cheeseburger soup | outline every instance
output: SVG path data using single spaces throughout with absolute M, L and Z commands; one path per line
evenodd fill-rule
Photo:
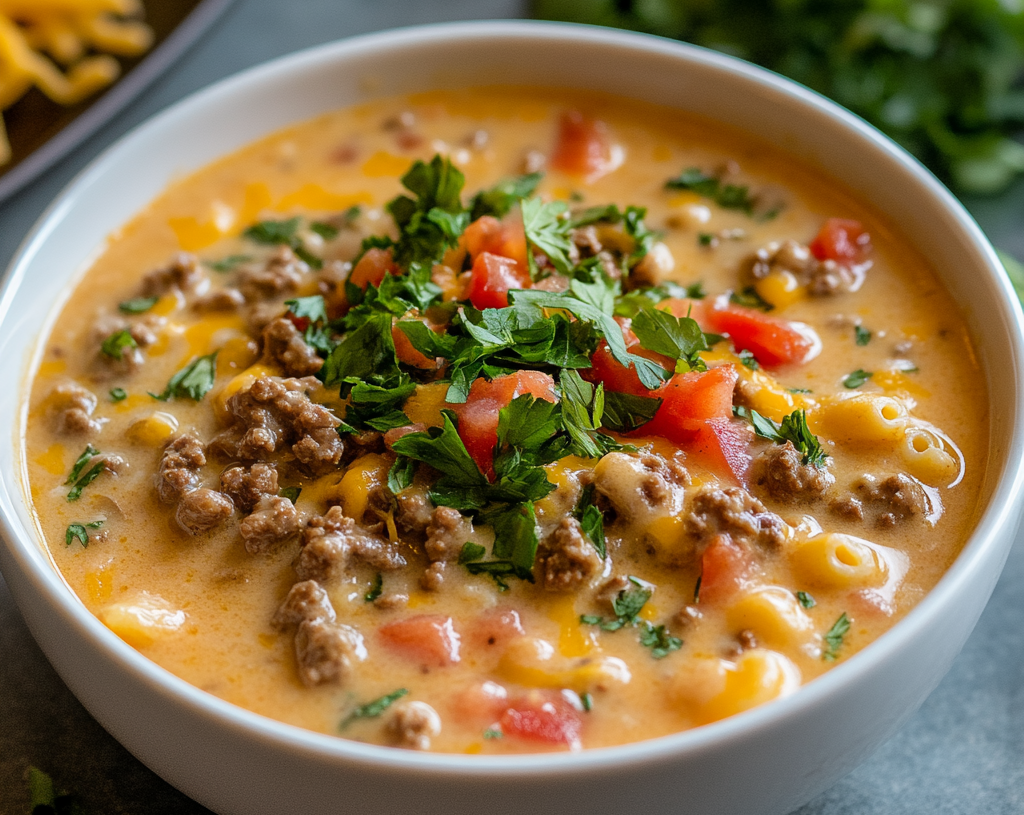
M 196 687 L 266 716 L 342 737 L 415 749 L 476 753 L 570 750 L 647 739 L 706 724 L 793 692 L 879 637 L 921 599 L 957 555 L 973 523 L 987 436 L 987 395 L 965 324 L 933 273 L 891 224 L 826 178 L 756 140 L 676 112 L 578 92 L 493 88 L 385 100 L 334 113 L 270 136 L 172 186 L 108 242 L 55 319 L 32 382 L 25 437 L 29 483 L 39 525 L 60 572 L 90 610 L 124 641 Z

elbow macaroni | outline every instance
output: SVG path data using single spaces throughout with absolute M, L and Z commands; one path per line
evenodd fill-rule
M 817 639 L 813 623 L 791 591 L 777 586 L 767 586 L 746 594 L 733 604 L 727 612 L 727 623 L 734 631 L 749 630 L 762 642 L 771 647 L 784 649 L 803 646 Z
M 797 576 L 808 585 L 835 588 L 859 588 L 880 586 L 886 582 L 889 570 L 887 561 L 880 552 L 881 547 L 850 535 L 839 533 L 825 533 L 811 538 L 795 548 L 791 556 L 792 567 Z

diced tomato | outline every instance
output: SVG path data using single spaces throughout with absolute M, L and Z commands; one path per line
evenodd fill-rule
M 493 458 L 497 437 L 499 411 L 507 406 L 518 396 L 528 393 L 539 399 L 555 402 L 554 381 L 550 375 L 535 371 L 522 371 L 510 375 L 498 377 L 491 381 L 481 378 L 473 382 L 466 403 L 449 405 L 459 417 L 459 434 L 469 453 L 485 475 L 490 479 L 494 478 Z
M 705 330 L 729 335 L 737 350 L 748 350 L 763 366 L 770 367 L 806 362 L 820 350 L 821 344 L 817 336 L 809 326 L 772 317 L 756 309 L 719 301 L 714 308 L 706 309 L 704 316 Z
M 828 218 L 809 246 L 812 253 L 817 260 L 831 260 L 847 265 L 862 262 L 871 250 L 871 240 L 870 235 L 859 221 L 848 219 Z
M 750 452 L 750 432 L 740 422 L 727 418 L 713 418 L 704 423 L 697 433 L 696 438 L 686 447 L 702 465 L 719 475 L 730 476 L 733 481 L 741 485 L 746 483 L 752 460 Z
M 310 319 L 307 317 L 300 317 L 289 312 L 287 315 L 288 318 L 299 332 L 304 332 L 310 326 Z
M 530 276 L 527 270 L 521 268 L 516 260 L 485 252 L 477 256 L 473 264 L 467 296 L 476 309 L 495 308 L 504 308 L 508 306 L 508 290 L 513 289 L 525 289 L 530 287 Z
M 387 272 L 397 273 L 397 268 L 392 259 L 391 249 L 371 248 L 364 253 L 350 273 L 348 281 L 364 290 L 370 285 L 379 286 Z
M 488 649 L 498 650 L 511 640 L 525 634 L 518 612 L 512 609 L 504 608 L 493 608 L 485 611 L 471 624 L 466 637 L 467 645 L 478 651 L 484 651 Z
M 561 115 L 556 143 L 549 163 L 551 168 L 592 181 L 615 169 L 613 147 L 608 129 L 604 122 L 585 115 L 579 111 L 571 110 Z
M 581 744 L 582 719 L 579 711 L 559 694 L 552 692 L 537 692 L 530 696 L 519 699 L 506 709 L 499 721 L 501 731 L 506 737 L 576 748 Z
M 420 432 L 424 432 L 428 429 L 426 425 L 420 422 L 418 422 L 396 428 L 393 428 L 385 432 L 383 438 L 385 446 L 390 450 L 395 442 L 409 433 Z
M 399 361 L 417 368 L 432 370 L 436 368 L 437 364 L 435 359 L 429 358 L 417 350 L 403 331 L 395 324 L 392 329 L 392 336 L 396 354 Z M 437 327 L 428 321 L 424 321 L 429 328 L 436 331 Z
M 662 398 L 663 402 L 653 419 L 636 432 L 640 435 L 659 435 L 682 446 L 696 440 L 698 434 L 710 419 L 729 419 L 732 415 L 732 397 L 738 375 L 733 365 L 722 365 L 703 372 L 692 371 L 673 375 L 669 382 L 650 395 Z
M 616 360 L 606 342 L 602 339 L 591 359 L 592 367 L 581 372 L 587 380 L 597 383 L 604 383 L 607 390 L 643 396 L 647 396 L 651 393 L 641 382 L 633 364 L 626 367 Z M 630 328 L 632 320 L 618 316 L 616 320 L 622 329 L 623 339 L 629 352 L 655 361 L 669 369 L 673 363 L 668 357 L 639 347 L 639 340 Z
M 524 228 L 520 218 L 510 217 L 502 222 L 492 216 L 482 216 L 468 226 L 461 237 L 470 255 L 474 260 L 482 253 L 488 253 L 515 260 L 520 270 L 527 271 L 527 247 Z
M 450 701 L 453 717 L 463 720 L 471 720 L 490 723 L 495 721 L 508 707 L 508 692 L 504 687 L 495 682 L 487 680 L 480 682 L 476 682 L 456 693 Z
M 745 586 L 754 571 L 753 557 L 750 552 L 736 543 L 727 535 L 717 535 L 704 551 L 701 560 L 701 571 L 698 601 L 700 605 L 708 604 L 715 605 L 723 603 Z
M 389 623 L 381 627 L 378 632 L 382 642 L 394 652 L 412 661 L 431 667 L 442 667 L 459 662 L 461 638 L 454 628 L 452 618 L 441 615 L 419 615 Z

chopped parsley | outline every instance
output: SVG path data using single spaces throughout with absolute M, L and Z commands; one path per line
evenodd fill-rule
M 607 557 L 606 541 L 604 531 L 604 517 L 602 512 L 594 503 L 594 484 L 588 484 L 582 490 L 573 514 L 579 522 L 581 529 L 602 559 Z
M 364 601 L 368 603 L 374 602 L 376 600 L 381 596 L 383 588 L 383 577 L 382 573 L 378 572 L 370 589 L 364 596 Z
M 687 299 L 703 299 L 707 296 L 701 281 L 687 286 L 682 286 L 673 282 L 668 282 L 655 287 L 645 287 L 636 289 L 615 298 L 614 315 L 624 317 L 633 317 L 642 309 L 652 306 L 656 306 L 668 298 Z
M 128 393 L 121 387 L 115 387 L 109 391 L 110 400 L 116 403 L 123 401 L 128 398 Z
M 861 325 L 857 325 L 854 327 L 855 341 L 856 345 L 861 346 L 866 346 L 870 341 L 872 337 L 872 332 Z
M 148 393 L 152 397 L 165 402 L 172 397 L 181 398 L 189 398 L 195 401 L 200 401 L 213 386 L 216 375 L 216 361 L 217 351 L 209 355 L 196 358 L 171 378 L 165 390 L 160 394 Z
M 339 729 L 343 730 L 358 719 L 379 717 L 396 701 L 408 694 L 408 690 L 403 687 L 393 692 L 353 709 L 340 723 Z
M 698 245 L 705 247 L 713 247 L 718 244 L 718 240 L 715 234 L 704 232 L 698 233 Z
M 98 461 L 90 468 L 88 466 L 99 453 L 90 443 L 78 458 L 73 466 L 65 485 L 73 485 L 66 497 L 67 501 L 72 502 L 76 501 L 81 497 L 82 491 L 105 470 L 105 460 Z
M 585 712 L 591 712 L 593 708 L 593 697 L 589 692 L 585 692 L 580 696 L 580 700 L 583 708 Z
M 729 296 L 729 301 L 734 304 L 757 309 L 767 312 L 774 310 L 774 305 L 764 300 L 753 286 L 747 286 L 740 290 L 731 292 Z
M 289 487 L 280 488 L 279 495 L 289 500 L 294 505 L 297 501 L 302 491 L 302 488 L 297 486 L 293 486 Z
M 702 331 L 696 321 L 688 317 L 678 318 L 668 312 L 653 308 L 647 308 L 640 311 L 634 316 L 631 327 L 644 349 L 667 356 L 675 361 L 675 372 L 706 371 L 707 367 L 699 353 L 709 349 L 709 336 Z
M 89 537 L 88 530 L 101 528 L 104 522 L 103 520 L 99 520 L 84 524 L 76 522 L 68 525 L 65 536 L 66 545 L 70 546 L 76 539 L 82 544 L 83 548 L 88 547 Z
M 121 312 L 128 314 L 139 314 L 149 311 L 157 302 L 159 298 L 156 295 L 151 297 L 145 297 L 135 298 L 120 302 L 118 307 Z
M 656 659 L 661 659 L 682 646 L 682 640 L 671 635 L 665 625 L 656 626 L 638 616 L 653 594 L 653 586 L 630 575 L 629 581 L 631 585 L 619 592 L 612 602 L 615 618 L 609 619 L 596 615 L 580 615 L 581 624 L 597 626 L 605 631 L 612 632 L 628 627 L 640 627 L 639 641 L 641 645 L 651 649 L 651 655 Z
M 791 442 L 799 453 L 803 453 L 802 463 L 822 467 L 828 457 L 817 438 L 809 429 L 806 422 L 806 411 L 797 410 L 786 416 L 781 423 L 777 423 L 754 410 L 741 406 L 734 406 L 733 414 L 750 422 L 756 435 L 780 444 Z
M 826 647 L 822 655 L 823 660 L 830 662 L 835 660 L 847 634 L 851 626 L 851 622 L 846 613 L 844 611 L 829 630 L 824 636 Z
M 688 190 L 710 199 L 724 209 L 733 209 L 764 222 L 775 217 L 781 209 L 780 205 L 769 208 L 759 207 L 759 200 L 750 194 L 749 186 L 725 183 L 719 177 L 708 174 L 696 167 L 691 167 L 682 171 L 679 175 L 668 180 L 665 185 L 669 190 Z
M 803 608 L 808 609 L 815 607 L 816 603 L 815 599 L 810 594 L 805 591 L 797 591 L 796 596 L 798 601 Z
M 139 345 L 126 328 L 113 333 L 102 342 L 101 349 L 102 353 L 111 359 L 121 360 L 125 349 L 135 349 Z
M 543 177 L 542 173 L 532 173 L 516 177 L 503 179 L 489 189 L 478 192 L 471 201 L 470 208 L 470 220 L 474 221 L 483 216 L 488 215 L 501 219 L 522 199 L 528 198 L 533 194 Z
M 233 254 L 219 260 L 211 261 L 206 261 L 206 265 L 215 271 L 223 273 L 232 271 L 241 264 L 248 262 L 252 260 L 252 256 L 244 254 Z
M 244 237 L 258 244 L 271 245 L 285 245 L 292 249 L 296 256 L 305 262 L 313 269 L 322 269 L 322 260 L 307 250 L 298 234 L 299 227 L 302 219 L 297 216 L 286 220 L 280 221 L 269 220 L 257 223 L 247 228 L 243 233 Z
M 743 349 L 738 352 L 738 356 L 742 364 L 749 369 L 755 371 L 760 369 L 760 365 L 753 353 L 746 349 Z
M 572 264 L 568 257 L 571 246 L 571 221 L 565 216 L 569 207 L 562 200 L 545 203 L 538 198 L 530 198 L 521 200 L 521 207 L 527 244 L 537 249 L 545 255 L 558 272 L 568 276 L 572 274 Z M 533 276 L 537 276 L 536 262 L 531 252 L 527 254 Z
M 845 377 L 842 384 L 848 389 L 855 389 L 859 387 L 869 380 L 873 376 L 873 372 L 858 369 Z
M 445 157 L 436 154 L 429 164 L 417 160 L 401 178 L 402 185 L 416 197 L 400 195 L 385 205 L 399 230 L 399 237 L 393 247 L 393 259 L 404 269 L 415 263 L 429 269 L 432 264 L 440 261 L 446 249 L 456 246 L 470 218 L 470 214 L 462 207 L 460 197 L 465 181 L 464 174 Z
M 338 227 L 325 222 L 312 222 L 309 226 L 310 231 L 318 235 L 325 240 L 330 241 L 337 237 L 340 231 Z
M 504 733 L 500 729 L 492 727 L 485 730 L 483 734 L 483 738 L 487 740 L 493 740 L 500 739 L 504 737 Z

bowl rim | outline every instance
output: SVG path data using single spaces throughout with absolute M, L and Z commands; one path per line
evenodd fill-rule
M 13 522 L 6 512 L 0 514 L 0 531 L 8 551 L 33 588 L 86 641 L 136 681 L 219 725 L 290 751 L 380 769 L 457 774 L 472 777 L 541 777 L 658 761 L 721 747 L 814 706 L 876 668 L 920 632 L 989 558 L 998 557 L 999 535 L 1017 523 L 1024 487 L 1024 381 L 1016 376 L 1014 395 L 1017 421 L 1011 426 L 1001 475 L 962 550 L 933 589 L 898 623 L 862 650 L 799 689 L 797 693 L 711 724 L 648 740 L 576 752 L 511 754 L 494 756 L 420 752 L 373 745 L 308 730 L 263 716 L 204 692 L 156 664 L 123 641 L 91 614 L 45 555 L 31 552 L 39 547 L 34 532 Z M 895 163 L 914 177 L 955 221 L 997 285 L 1011 357 L 1024 360 L 1024 314 L 992 246 L 970 214 L 926 168 L 868 123 L 830 100 L 785 77 L 733 57 L 696 46 L 649 35 L 575 24 L 528 21 L 480 21 L 420 25 L 367 34 L 315 46 L 248 68 L 190 94 L 129 131 L 104 150 L 63 188 L 18 247 L 0 288 L 0 324 L 5 320 L 34 255 L 58 225 L 80 192 L 101 178 L 126 144 L 149 137 L 179 115 L 280 75 L 307 71 L 342 58 L 405 47 L 457 42 L 517 39 L 614 47 L 670 57 L 717 70 L 822 113 L 872 145 L 882 159 Z M 0 482 L 21 482 L 5 485 L 24 502 L 28 497 L 23 473 L 0 473 Z M 25 460 L 18 425 L 16 460 Z M 33 359 L 44 336 L 32 340 Z M 19 396 L 27 384 L 27 376 L 19 388 Z

